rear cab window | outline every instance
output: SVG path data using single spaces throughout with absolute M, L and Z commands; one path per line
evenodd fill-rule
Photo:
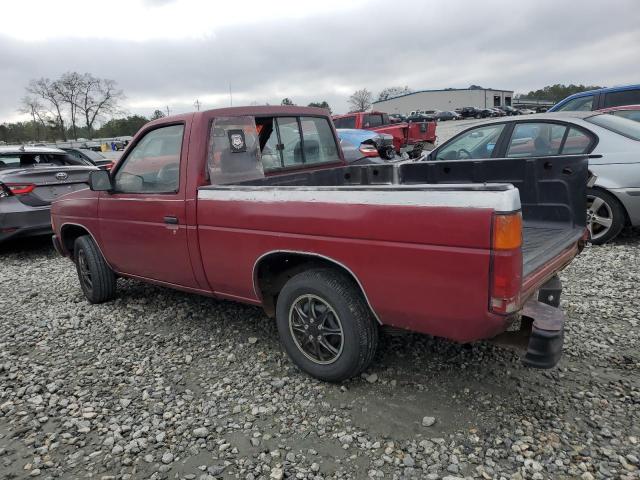
M 337 118 L 333 119 L 333 121 L 335 128 L 344 129 L 355 129 L 356 127 L 356 117 L 354 116 L 347 116 L 349 117 Z
M 213 120 L 209 144 L 208 167 L 211 184 L 227 184 L 263 178 L 266 173 L 308 166 L 336 163 L 341 161 L 338 146 L 329 122 L 326 117 L 300 116 L 244 116 L 240 117 L 218 117 Z

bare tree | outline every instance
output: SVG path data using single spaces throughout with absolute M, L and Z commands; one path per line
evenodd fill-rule
M 107 79 L 103 79 L 97 78 L 86 72 L 82 77 L 82 87 L 78 96 L 77 106 L 78 110 L 84 117 L 88 136 L 91 137 L 91 133 L 96 120 L 107 114 L 112 114 L 118 112 L 120 101 L 124 99 L 124 95 L 122 90 L 118 89 L 115 81 Z
M 351 106 L 351 112 L 362 112 L 368 110 L 372 106 L 372 102 L 373 94 L 365 88 L 365 89 L 358 90 L 351 95 L 348 102 Z
M 50 112 L 54 115 L 54 120 L 62 135 L 62 139 L 66 141 L 66 135 L 63 114 L 63 101 L 56 87 L 55 82 L 43 77 L 37 80 L 31 80 L 26 90 L 36 98 L 44 100 L 48 107 Z
M 77 140 L 77 127 L 78 105 L 78 101 L 81 94 L 84 90 L 84 76 L 76 72 L 67 72 L 61 76 L 61 78 L 53 83 L 53 86 L 57 91 L 62 101 L 67 107 L 70 114 L 71 125 L 72 125 L 73 138 Z
M 36 128 L 36 140 L 41 140 L 40 127 L 42 127 L 43 131 L 46 131 L 46 122 L 49 120 L 48 115 L 44 107 L 38 98 L 31 96 L 26 96 L 21 99 L 21 105 L 19 112 L 30 115 Z

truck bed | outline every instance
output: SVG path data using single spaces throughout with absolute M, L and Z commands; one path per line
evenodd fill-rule
M 412 186 L 459 189 L 462 197 L 469 188 L 461 188 L 465 184 L 472 188 L 491 190 L 496 188 L 498 184 L 513 184 L 519 191 L 523 220 L 523 275 L 527 277 L 576 243 L 584 233 L 586 222 L 586 186 L 588 175 L 588 156 L 559 156 L 534 159 L 497 159 L 413 162 L 396 165 L 377 165 L 345 167 L 295 173 L 245 182 L 241 185 L 281 187 L 288 186 L 324 188 L 354 186 L 386 186 L 405 189 Z
M 557 256 L 570 245 L 573 244 L 581 238 L 584 232 L 583 228 L 573 227 L 559 228 L 525 222 L 523 226 L 523 244 L 522 248 L 523 258 L 523 275 L 526 277 L 545 264 Z

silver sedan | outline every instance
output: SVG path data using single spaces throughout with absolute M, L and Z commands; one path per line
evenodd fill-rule
M 587 222 L 593 244 L 602 244 L 616 237 L 625 225 L 640 226 L 640 123 L 625 118 L 594 112 L 557 112 L 504 118 L 476 123 L 433 150 L 427 160 L 437 160 L 538 157 L 583 154 L 591 154 L 590 169 L 597 177 L 595 185 L 587 190 Z

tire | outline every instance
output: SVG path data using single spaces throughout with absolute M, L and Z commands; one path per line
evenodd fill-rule
M 96 244 L 90 236 L 86 235 L 77 238 L 74 244 L 74 259 L 80 284 L 84 294 L 88 301 L 93 304 L 101 303 L 115 298 L 116 284 L 116 277 L 114 273 L 107 264 Z
M 277 300 L 276 317 L 280 340 L 291 359 L 301 370 L 318 379 L 330 382 L 340 382 L 358 375 L 366 369 L 373 359 L 378 344 L 378 326 L 359 289 L 351 279 L 341 272 L 325 268 L 317 268 L 300 273 L 291 278 L 282 289 Z M 332 350 L 322 346 L 330 343 Z M 312 337 L 323 340 L 310 342 Z M 341 336 L 337 333 L 338 329 L 342 332 Z M 326 333 L 330 330 L 335 333 Z
M 598 188 L 587 188 L 587 226 L 589 230 L 591 244 L 600 245 L 608 242 L 615 238 L 621 231 L 625 225 L 626 217 L 624 208 L 618 200 L 613 195 L 606 191 Z

